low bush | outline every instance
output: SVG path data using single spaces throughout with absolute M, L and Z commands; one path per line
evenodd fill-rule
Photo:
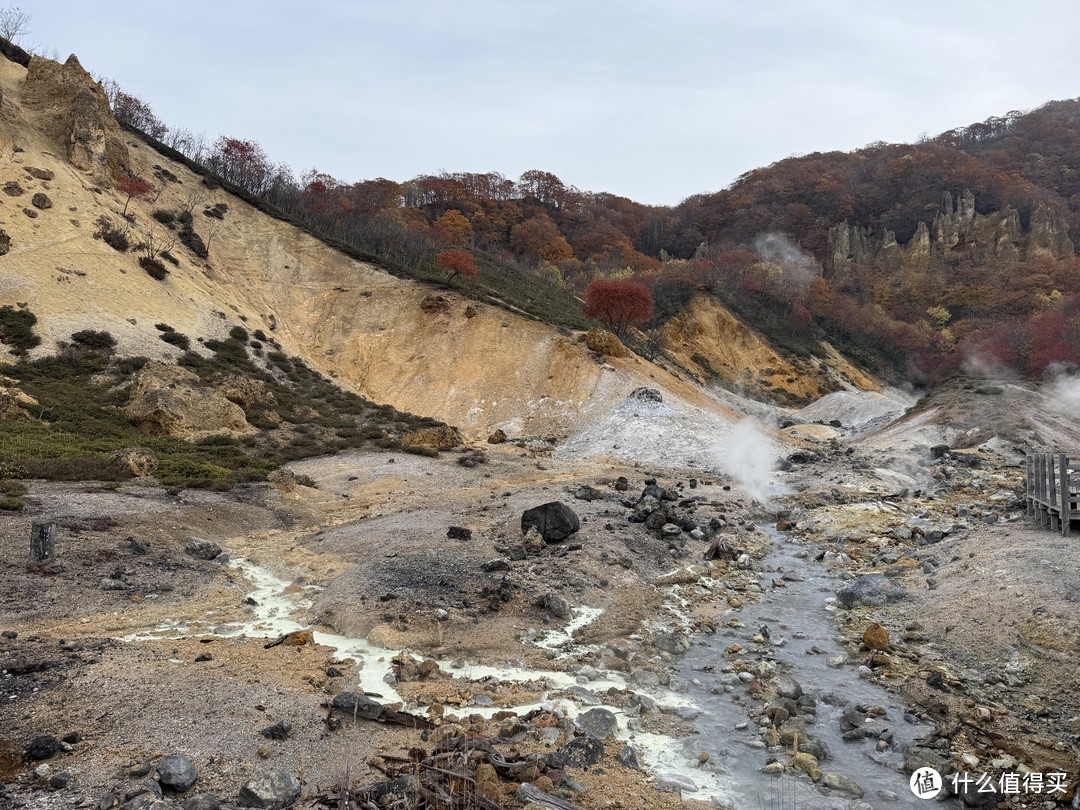
M 180 242 L 199 258 L 206 259 L 209 255 L 208 250 L 203 240 L 189 225 L 180 230 L 179 237 Z
M 98 331 L 86 329 L 76 332 L 71 335 L 72 341 L 81 346 L 90 349 L 111 352 L 116 347 L 116 340 L 111 334 L 106 331 Z
M 175 228 L 175 224 L 177 219 L 175 212 L 163 209 L 155 209 L 152 213 L 152 217 L 158 222 L 171 228 Z
M 2 306 L 0 310 L 0 343 L 11 347 L 13 352 L 17 355 L 22 355 L 41 343 L 41 338 L 33 332 L 38 319 L 30 310 L 15 308 L 11 306 Z
M 103 241 L 111 247 L 120 252 L 126 252 L 130 247 L 130 241 L 127 236 L 125 231 L 117 226 L 109 217 L 101 215 L 96 222 L 97 228 L 93 234 L 94 237 Z
M 169 271 L 161 261 L 155 258 L 147 256 L 142 256 L 139 260 L 140 265 L 154 280 L 162 281 L 169 275 Z
M 187 335 L 170 329 L 170 331 L 164 333 L 159 336 L 161 340 L 171 345 L 176 346 L 186 352 L 190 349 L 190 340 Z

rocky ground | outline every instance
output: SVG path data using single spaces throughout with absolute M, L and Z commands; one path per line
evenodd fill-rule
M 693 729 L 672 671 L 694 636 L 731 624 L 769 576 L 755 569 L 770 542 L 758 526 L 771 521 L 807 549 L 807 563 L 832 570 L 844 595 L 835 608 L 852 678 L 879 681 L 933 723 L 934 734 L 907 754 L 909 768 L 931 763 L 940 769 L 1068 772 L 1070 791 L 1076 778 L 1080 707 L 1075 691 L 1080 553 L 1072 540 L 1033 528 L 1021 510 L 1020 469 L 1010 452 L 863 449 L 826 439 L 789 452 L 779 477 L 789 492 L 766 507 L 753 502 L 728 475 L 559 458 L 540 445 L 501 445 L 476 453 L 346 455 L 296 464 L 318 489 L 283 482 L 222 493 L 167 494 L 152 485 L 33 484 L 24 513 L 0 517 L 0 555 L 8 575 L 0 584 L 0 782 L 0 807 L 148 807 L 163 784 L 168 807 L 261 806 L 240 788 L 261 775 L 282 774 L 264 789 L 283 797 L 298 792 L 302 806 L 337 806 L 339 785 L 348 774 L 356 807 L 379 796 L 359 789 L 395 778 L 397 791 L 434 790 L 441 762 L 471 763 L 475 806 L 523 806 L 539 790 L 584 808 L 692 806 L 694 793 L 632 764 L 663 733 L 674 749 Z M 277 625 L 253 621 L 262 606 L 245 603 L 254 588 L 234 562 L 239 558 L 261 566 L 296 594 L 300 622 L 384 647 L 360 666 L 327 647 L 311 644 L 265 646 Z M 578 532 L 554 543 L 521 532 L 522 512 L 552 500 L 570 506 L 581 522 Z M 59 526 L 60 560 L 40 570 L 25 565 L 30 521 L 51 520 Z M 749 719 L 765 712 L 778 675 L 743 655 Z M 357 713 L 359 678 L 380 683 L 384 671 L 396 672 L 380 701 L 402 698 L 370 720 Z M 798 719 L 765 722 L 762 740 L 784 752 L 784 722 Z M 575 643 L 561 645 L 554 633 L 575 621 Z M 844 806 L 853 797 L 835 784 L 823 791 Z M 814 771 L 773 756 L 789 774 Z M 594 743 L 616 729 L 622 742 Z M 156 638 L 122 641 L 166 627 Z

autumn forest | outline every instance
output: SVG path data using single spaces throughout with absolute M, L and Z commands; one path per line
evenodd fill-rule
M 793 156 L 745 174 L 725 190 L 690 197 L 674 207 L 650 207 L 616 195 L 578 190 L 551 173 L 533 169 L 512 180 L 496 172 L 428 175 L 401 182 L 382 178 L 355 181 L 276 164 L 254 140 L 223 136 L 212 142 L 162 123 L 146 103 L 106 81 L 106 91 L 119 120 L 320 235 L 355 248 L 390 267 L 498 298 L 534 315 L 577 327 L 590 317 L 610 327 L 635 349 L 655 354 L 664 351 L 656 329 L 698 295 L 715 295 L 782 349 L 801 355 L 820 353 L 822 338 L 891 380 L 930 385 L 953 373 L 1042 375 L 1080 366 L 1080 262 L 1069 236 L 1080 233 L 1080 99 L 1051 102 L 1029 113 L 1013 112 L 911 144 L 874 143 L 855 151 Z

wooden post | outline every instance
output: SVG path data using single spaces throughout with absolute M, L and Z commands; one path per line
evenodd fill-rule
M 52 523 L 34 522 L 31 527 L 30 542 L 30 562 L 35 566 L 55 559 L 56 555 L 55 542 L 56 524 Z
M 1069 476 L 1068 459 L 1064 454 L 1060 454 L 1058 458 L 1060 475 L 1061 530 L 1063 536 L 1071 534 L 1071 485 Z
M 1029 516 L 1033 516 L 1035 512 L 1034 505 L 1034 489 L 1033 485 L 1034 473 L 1034 467 L 1033 454 L 1029 451 L 1026 455 L 1025 463 L 1026 479 L 1025 477 L 1026 494 L 1025 505 L 1026 511 Z
M 1039 525 L 1046 529 L 1050 524 L 1050 514 L 1047 508 L 1047 454 L 1041 453 L 1035 457 L 1035 480 L 1038 487 L 1037 493 L 1039 500 Z
M 1048 498 L 1047 498 L 1049 517 L 1049 526 L 1052 531 L 1058 531 L 1060 528 L 1059 502 L 1057 481 L 1057 471 L 1054 462 L 1054 458 L 1052 454 L 1047 454 L 1046 460 L 1047 466 Z

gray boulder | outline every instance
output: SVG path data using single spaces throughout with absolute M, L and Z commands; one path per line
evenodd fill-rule
M 222 553 L 221 547 L 212 541 L 197 537 L 190 537 L 185 544 L 185 553 L 194 558 L 204 560 L 212 560 Z
M 521 523 L 521 531 L 526 534 L 533 526 L 539 531 L 545 542 L 557 542 L 565 539 L 580 529 L 580 522 L 578 517 L 572 509 L 561 502 L 554 501 L 527 510 L 522 514 Z
M 618 733 L 618 723 L 616 717 L 610 710 L 602 708 L 594 708 L 576 717 L 575 724 L 590 737 L 596 740 L 603 740 Z
M 199 793 L 188 798 L 183 805 L 183 810 L 220 810 L 221 804 L 215 797 L 210 794 L 204 793 Z
M 243 785 L 239 792 L 237 802 L 240 807 L 260 808 L 262 810 L 279 810 L 292 806 L 301 796 L 301 785 L 295 777 L 283 770 L 256 776 Z
M 849 608 L 860 606 L 880 606 L 905 599 L 907 595 L 905 590 L 881 574 L 868 574 L 857 578 L 843 585 L 837 592 L 837 597 L 840 604 Z
M 178 753 L 164 757 L 158 761 L 156 768 L 156 778 L 160 785 L 179 793 L 186 792 L 194 785 L 198 777 L 198 773 L 188 758 Z
M 353 692 L 341 692 L 333 698 L 332 705 L 333 709 L 365 719 L 374 720 L 381 715 L 383 708 L 381 704 L 361 693 Z

